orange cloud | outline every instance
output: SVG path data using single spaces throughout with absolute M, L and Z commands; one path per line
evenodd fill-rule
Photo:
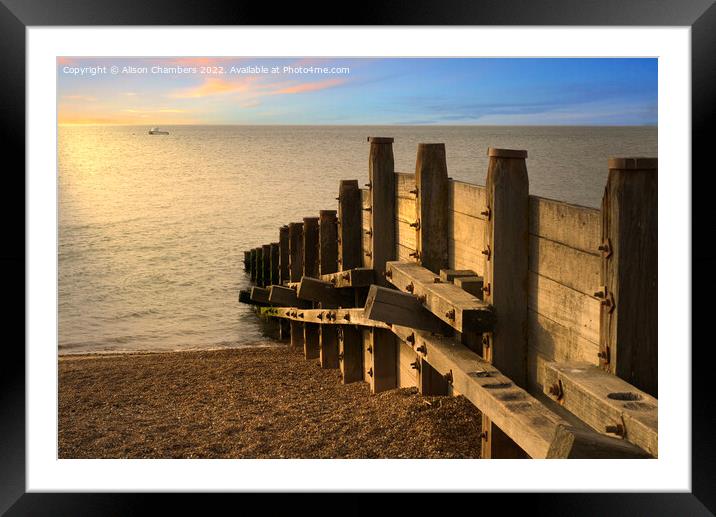
M 287 87 L 275 91 L 271 94 L 292 94 L 301 93 L 320 90 L 329 88 L 346 83 L 345 79 L 330 79 L 325 81 L 310 83 L 305 83 Z
M 170 96 L 176 98 L 197 98 L 209 96 L 248 91 L 250 86 L 250 78 L 245 78 L 240 81 L 230 81 L 220 78 L 207 78 L 204 83 L 197 87 L 181 91 Z

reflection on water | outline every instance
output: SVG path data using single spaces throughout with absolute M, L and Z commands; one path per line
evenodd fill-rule
M 169 136 L 149 136 L 145 127 L 110 126 L 80 127 L 67 126 L 59 128 L 59 333 L 61 353 L 120 350 L 146 350 L 241 346 L 262 338 L 262 326 L 250 308 L 237 303 L 237 291 L 249 284 L 242 267 L 243 249 L 278 240 L 278 226 L 335 207 L 338 183 L 342 179 L 358 179 L 361 184 L 367 182 L 367 135 L 395 136 L 396 170 L 412 172 L 418 142 L 446 142 L 449 175 L 454 179 L 485 184 L 488 146 L 527 149 L 531 193 L 590 206 L 598 206 L 606 179 L 608 156 L 657 156 L 657 128 L 455 127 L 291 127 L 187 126 L 168 127 Z

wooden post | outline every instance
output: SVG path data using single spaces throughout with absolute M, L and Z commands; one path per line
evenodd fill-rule
M 485 226 L 484 273 L 484 300 L 492 305 L 497 316 L 493 331 L 483 334 L 483 356 L 518 386 L 526 388 L 527 378 L 527 287 L 528 265 L 528 206 L 529 190 L 526 164 L 527 152 L 522 150 L 488 149 L 489 160 L 486 187 L 486 205 L 484 209 L 487 219 Z M 483 426 L 482 458 L 503 458 L 524 457 L 525 453 L 484 415 Z
M 362 224 L 361 193 L 357 180 L 342 180 L 339 187 L 338 210 L 339 227 L 338 238 L 338 259 L 340 270 L 347 270 L 361 267 L 362 261 L 362 237 L 361 232 Z
M 262 274 L 263 284 L 263 288 L 271 285 L 271 244 L 266 244 L 262 246 L 263 273 Z
M 291 223 L 288 225 L 289 241 L 289 282 L 300 282 L 303 270 L 303 223 Z M 290 336 L 291 346 L 296 349 L 300 349 L 304 348 L 304 324 L 297 321 L 291 321 L 290 326 Z
M 342 379 L 342 383 L 345 384 L 363 380 L 363 361 L 362 338 L 362 332 L 358 327 L 350 325 L 343 325 L 339 327 L 339 359 Z
M 373 268 L 376 272 L 376 282 L 380 285 L 387 285 L 383 276 L 386 262 L 395 259 L 396 250 L 395 237 L 395 180 L 394 161 L 392 145 L 394 138 L 369 137 L 370 146 L 369 163 L 369 171 L 371 210 L 371 254 Z
M 270 246 L 270 285 L 280 285 L 279 272 L 279 243 L 271 243 Z
M 315 278 L 319 276 L 319 234 L 318 217 L 304 217 L 303 240 L 303 275 Z
M 289 223 L 289 282 L 299 282 L 303 273 L 303 223 Z
M 339 361 L 338 359 L 339 349 L 337 333 L 339 326 L 337 325 L 320 325 L 320 347 L 319 356 L 320 366 L 325 369 L 339 368 Z
M 263 251 L 262 247 L 256 247 L 256 285 L 262 288 L 264 284 L 263 277 Z
M 290 281 L 289 268 L 289 229 L 286 224 L 279 229 L 279 285 L 283 285 L 284 282 Z
M 319 268 L 319 274 L 322 275 L 332 273 L 338 271 L 338 265 L 337 261 L 338 257 L 337 214 L 335 210 L 321 210 L 319 213 L 319 247 L 320 251 Z
M 418 389 L 420 394 L 426 396 L 443 396 L 448 395 L 448 383 L 446 379 L 425 360 L 420 358 L 419 362 L 418 381 Z
M 370 347 L 369 354 L 372 359 L 372 364 L 369 376 L 370 389 L 373 394 L 392 389 L 397 387 L 397 343 L 395 335 L 390 330 L 377 328 L 370 328 Z
M 252 283 L 256 283 L 257 273 L 257 269 L 256 265 L 257 261 L 256 253 L 256 249 L 252 249 L 251 251 L 250 249 L 250 279 Z
M 251 250 L 247 250 L 245 251 L 244 252 L 244 257 L 243 261 L 244 265 L 244 270 L 246 271 L 250 271 Z
M 445 144 L 418 144 L 415 176 L 418 193 L 416 200 L 416 222 L 416 255 L 417 262 L 426 268 L 436 273 L 448 266 L 448 180 L 445 148 Z
M 656 158 L 613 158 L 608 161 L 609 173 L 602 204 L 602 290 L 596 295 L 602 298 L 600 314 L 600 363 L 603 368 L 653 396 L 658 397 L 658 343 L 657 240 L 657 195 L 658 163 Z
M 320 324 L 312 323 L 304 323 L 304 355 L 306 360 L 314 359 L 318 359 L 320 354 Z

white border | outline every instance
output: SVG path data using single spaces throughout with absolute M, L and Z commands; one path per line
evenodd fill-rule
M 690 370 L 690 184 L 691 170 L 690 27 L 661 28 L 291 28 L 30 28 L 27 33 L 27 128 L 27 419 L 27 491 L 274 490 L 413 490 L 652 491 L 690 491 L 691 417 Z M 57 460 L 56 355 L 56 119 L 55 114 L 56 56 L 110 56 L 370 56 L 659 57 L 659 312 L 665 314 L 669 300 L 668 317 L 659 319 L 660 455 L 659 460 L 567 460 L 557 461 L 402 460 Z

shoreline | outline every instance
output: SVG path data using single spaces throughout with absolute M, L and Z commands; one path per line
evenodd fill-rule
M 317 362 L 304 360 L 303 353 L 266 339 L 264 346 L 213 350 L 75 354 L 59 356 L 59 391 L 58 458 L 480 458 L 481 413 L 463 397 L 421 397 L 415 388 L 394 389 L 371 396 L 367 383 L 341 384 L 338 370 L 321 369 Z

